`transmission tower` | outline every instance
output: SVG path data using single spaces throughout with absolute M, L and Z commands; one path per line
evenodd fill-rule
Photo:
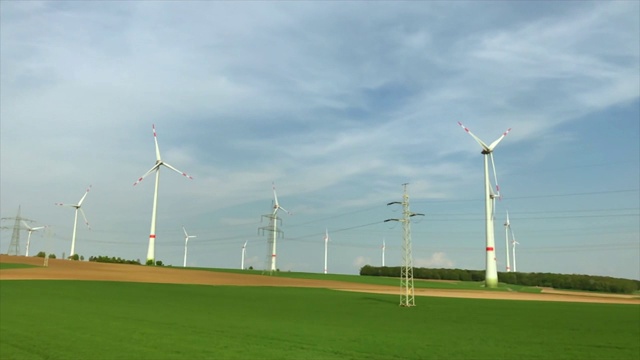
M 276 269 L 274 265 L 275 261 L 274 257 L 276 256 L 275 249 L 276 241 L 278 237 L 283 238 L 283 231 L 278 228 L 278 223 L 282 221 L 275 213 L 269 213 L 261 216 L 261 220 L 266 219 L 268 220 L 268 226 L 259 227 L 258 231 L 260 235 L 267 234 L 267 248 L 265 262 L 263 269 L 263 273 L 268 272 L 271 276 Z
M 21 206 L 19 205 L 17 213 L 15 217 L 11 218 L 4 218 L 0 219 L 1 220 L 14 220 L 14 225 L 11 227 L 1 226 L 0 229 L 12 229 L 13 231 L 10 244 L 7 253 L 9 255 L 20 255 L 20 233 L 22 229 L 20 223 L 23 222 L 28 223 L 34 221 L 21 216 Z
M 418 216 L 424 216 L 424 214 L 416 213 L 412 213 L 409 208 L 409 198 L 407 190 L 408 183 L 403 184 L 404 189 L 402 202 L 391 202 L 386 205 L 400 204 L 403 208 L 403 219 L 388 219 L 384 222 L 395 221 L 401 222 L 403 226 L 403 244 L 402 248 L 403 252 L 403 260 L 401 268 L 400 297 L 400 306 L 407 307 L 415 306 L 412 251 L 410 221 L 411 217 Z

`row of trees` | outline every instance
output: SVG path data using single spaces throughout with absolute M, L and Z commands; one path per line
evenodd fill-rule
M 536 273 L 511 272 L 507 273 L 501 272 L 499 276 L 499 282 L 516 285 L 549 287 L 557 289 L 566 289 L 630 294 L 640 290 L 640 281 L 636 280 L 599 276 L 571 274 Z M 414 278 L 421 279 L 467 281 L 485 281 L 485 271 L 477 270 L 453 269 L 413 268 Z M 399 277 L 401 273 L 401 267 L 377 267 L 366 265 L 360 269 L 360 275 L 373 276 Z
M 91 256 L 89 259 L 90 262 L 112 263 L 127 264 L 134 264 L 139 265 L 141 264 L 140 259 L 132 260 L 123 259 L 119 257 L 97 256 Z
M 46 255 L 47 257 L 46 253 L 44 251 L 40 251 L 35 257 L 39 257 L 44 258 Z M 54 259 L 56 259 L 56 255 L 52 253 L 48 255 L 48 259 L 49 258 Z

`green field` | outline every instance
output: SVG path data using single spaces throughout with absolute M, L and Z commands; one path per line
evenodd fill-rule
M 373 276 L 334 274 L 309 273 L 301 272 L 275 272 L 271 275 L 264 274 L 261 270 L 218 269 L 208 268 L 186 268 L 186 269 L 233 273 L 283 277 L 289 278 L 340 281 L 376 285 L 399 286 L 400 282 L 399 278 Z M 499 283 L 498 288 L 485 288 L 484 282 L 462 281 L 451 281 L 449 282 L 414 279 L 414 288 L 452 289 L 471 290 L 506 291 L 513 291 L 535 293 L 541 292 L 541 288 Z
M 183 285 L 79 281 L 0 281 L 0 359 L 387 359 L 637 359 L 640 354 L 640 306 L 628 305 L 464 299 L 420 297 L 416 299 L 417 307 L 398 308 L 398 296 L 343 292 L 324 289 Z
M 14 263 L 6 263 L 0 262 L 0 270 L 7 269 L 26 268 L 34 268 L 38 267 L 38 266 L 26 264 Z

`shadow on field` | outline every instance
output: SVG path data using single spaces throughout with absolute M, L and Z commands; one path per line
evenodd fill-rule
M 378 302 L 390 304 L 395 304 L 398 302 L 394 299 L 386 298 L 373 297 L 367 296 L 362 297 L 363 300 Z

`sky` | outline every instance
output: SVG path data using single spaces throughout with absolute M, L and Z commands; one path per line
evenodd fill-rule
M 183 266 L 186 227 L 189 235 L 187 266 L 239 269 L 243 243 L 247 242 L 245 265 L 263 270 L 267 257 L 267 235 L 259 232 L 272 208 L 274 183 L 280 205 L 292 214 L 279 212 L 283 237 L 277 240 L 277 267 L 282 271 L 323 272 L 325 231 L 329 232 L 328 272 L 356 275 L 363 265 L 381 266 L 383 240 L 387 267 L 402 264 L 403 224 L 383 220 L 403 217 L 401 207 L 387 203 L 401 200 L 406 182 L 410 211 L 425 214 L 410 221 L 414 267 L 485 269 L 485 227 L 483 157 L 480 146 L 458 125 L 459 120 L 487 144 L 512 129 L 493 152 L 501 197 L 495 208 L 495 233 L 498 270 L 506 270 L 504 221 L 507 213 L 516 240 L 517 271 L 599 275 L 640 279 L 640 3 L 636 1 L 537 2 L 383 2 L 110 2 L 1 1 L 0 6 L 0 215 L 2 222 L 0 253 L 8 253 L 18 207 L 31 226 L 47 225 L 49 230 L 32 233 L 30 255 L 45 251 L 61 256 L 70 252 L 74 210 L 54 203 L 76 203 L 92 185 L 82 206 L 91 227 L 84 226 L 81 215 L 77 230 L 76 253 L 146 260 L 155 178 L 150 175 L 134 188 L 133 183 L 155 164 L 154 123 L 162 160 L 193 177 L 192 181 L 166 168 L 161 168 L 157 217 L 156 259 L 173 266 Z M 21 230 L 20 251 L 24 253 L 28 232 Z

